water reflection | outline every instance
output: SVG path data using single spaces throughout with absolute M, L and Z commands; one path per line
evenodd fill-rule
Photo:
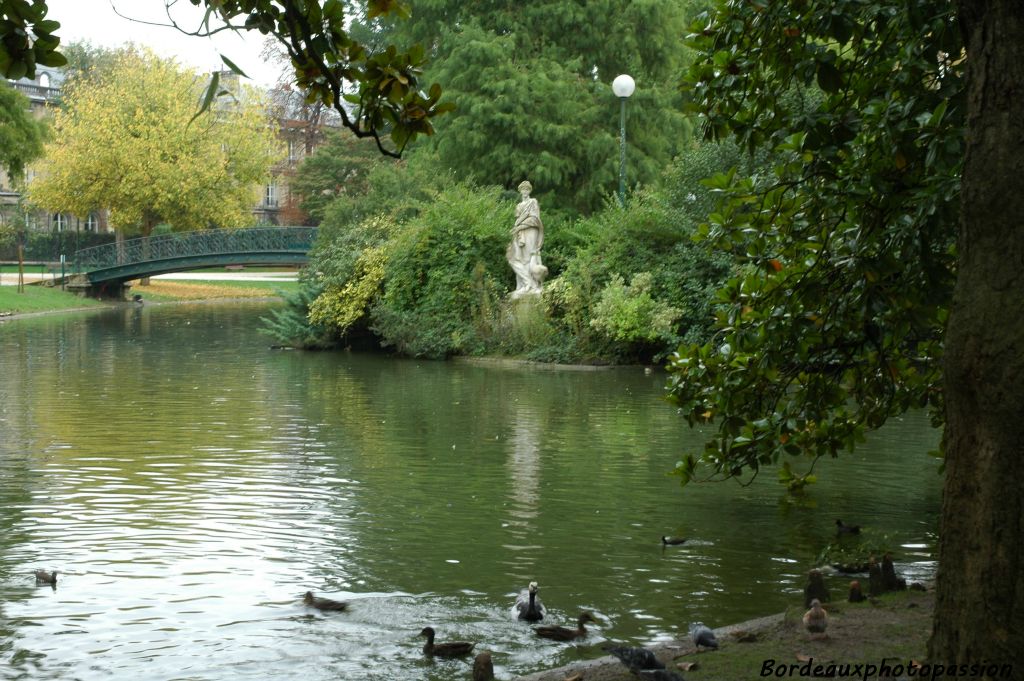
M 465 662 L 424 660 L 418 630 L 429 623 L 446 639 L 472 639 L 491 649 L 501 678 L 596 654 L 594 646 L 606 639 L 639 643 L 679 635 L 694 618 L 718 625 L 780 610 L 798 598 L 804 573 L 833 535 L 835 517 L 867 526 L 888 537 L 910 579 L 931 574 L 939 488 L 934 461 L 923 455 L 936 441 L 923 415 L 912 415 L 825 468 L 807 503 L 790 504 L 768 474 L 746 489 L 728 484 L 680 489 L 666 473 L 694 439 L 661 399 L 663 378 L 627 369 L 595 373 L 541 372 L 327 353 L 273 352 L 256 331 L 259 307 L 149 306 L 89 316 L 29 319 L 0 327 L 0 678 L 53 679 L 193 679 L 289 678 L 446 679 L 466 676 Z M 552 623 L 570 623 L 582 608 L 594 610 L 601 621 L 585 642 L 568 645 L 542 640 L 507 615 L 515 594 L 531 580 L 539 581 Z M 312 613 L 299 602 L 305 590 L 353 602 L 350 613 Z M 56 590 L 35 587 L 30 571 L 40 566 L 65 572 Z M 683 546 L 662 548 L 662 533 L 691 536 Z

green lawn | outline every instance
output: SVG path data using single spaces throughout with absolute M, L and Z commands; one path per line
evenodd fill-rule
M 16 313 L 49 311 L 98 306 L 104 304 L 95 300 L 83 298 L 60 289 L 41 286 L 26 286 L 24 293 L 18 293 L 16 286 L 2 285 L 0 289 L 0 312 L 11 312 Z

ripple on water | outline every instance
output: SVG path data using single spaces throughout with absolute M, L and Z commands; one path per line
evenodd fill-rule
M 932 575 L 939 485 L 926 451 L 935 447 L 926 419 L 911 416 L 826 468 L 810 496 L 816 506 L 780 503 L 780 491 L 768 473 L 749 487 L 696 485 L 683 492 L 666 472 L 696 442 L 662 400 L 662 379 L 631 370 L 600 372 L 534 372 L 331 353 L 271 353 L 255 330 L 263 308 L 184 307 L 135 309 L 66 320 L 48 319 L 4 324 L 0 361 L 0 663 L 6 679 L 195 679 L 223 681 L 254 678 L 465 679 L 467 661 L 427 660 L 422 653 L 421 627 L 435 626 L 439 640 L 468 639 L 492 651 L 499 679 L 599 654 L 603 640 L 644 643 L 676 637 L 696 618 L 716 626 L 782 609 L 799 596 L 806 570 L 833 537 L 835 516 L 889 536 L 909 581 Z M 516 593 L 538 580 L 550 623 L 570 625 L 584 608 L 599 619 L 586 640 L 571 645 L 544 640 L 508 613 Z M 320 613 L 301 604 L 305 590 L 352 603 L 347 613 Z M 63 571 L 56 589 L 35 586 L 31 571 L 38 566 Z M 663 547 L 662 534 L 688 536 L 686 545 Z

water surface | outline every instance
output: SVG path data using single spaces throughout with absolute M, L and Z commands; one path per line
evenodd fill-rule
M 468 661 L 425 661 L 418 632 L 427 624 L 438 630 L 438 640 L 469 639 L 493 651 L 499 679 L 601 654 L 596 646 L 607 640 L 643 643 L 679 636 L 697 618 L 715 627 L 778 611 L 799 601 L 805 573 L 834 535 L 836 517 L 886 536 L 910 579 L 931 576 L 940 487 L 934 460 L 925 455 L 937 442 L 923 413 L 899 419 L 852 455 L 817 464 L 821 480 L 801 504 L 788 501 L 770 470 L 746 487 L 731 483 L 681 487 L 667 472 L 700 442 L 663 398 L 665 377 L 634 368 L 581 372 L 419 361 L 353 354 L 273 351 L 259 331 L 260 306 L 186 305 L 17 320 L 0 326 L 0 679 L 468 679 Z M 544 641 L 509 616 L 514 594 L 532 580 L 538 580 L 550 623 L 568 624 L 585 608 L 601 621 L 580 645 Z M 320 614 L 300 604 L 308 590 L 352 602 L 349 613 Z M 57 589 L 36 586 L 30 572 L 43 566 L 63 571 Z M 683 546 L 661 548 L 661 534 L 690 536 Z

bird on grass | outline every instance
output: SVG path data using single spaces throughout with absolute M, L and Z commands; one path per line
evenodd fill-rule
M 513 607 L 513 613 L 518 619 L 533 622 L 542 620 L 546 611 L 537 594 L 539 590 L 537 582 L 530 582 L 527 589 L 523 591 L 519 594 Z
M 34 574 L 37 584 L 44 584 L 54 586 L 56 586 L 58 572 L 55 570 L 51 572 L 41 569 L 34 571 Z
M 643 671 L 656 670 L 666 670 L 665 665 L 659 661 L 653 652 L 643 647 L 623 647 L 608 645 L 604 645 L 602 649 L 619 659 L 631 672 L 636 673 Z
M 822 608 L 819 599 L 815 599 L 811 601 L 811 608 L 802 617 L 806 630 L 812 634 L 824 634 L 827 627 L 827 612 Z
M 847 525 L 842 522 L 841 519 L 836 519 L 837 534 L 842 535 L 846 534 L 850 535 L 855 534 L 859 534 L 861 529 L 859 525 Z
M 427 641 L 423 648 L 423 653 L 429 656 L 446 657 L 459 657 L 470 653 L 475 645 L 475 643 L 463 641 L 456 641 L 438 644 L 435 644 L 435 630 L 429 626 L 423 628 L 420 633 L 421 636 L 427 636 Z
M 662 536 L 661 541 L 664 546 L 673 545 L 679 545 L 684 544 L 687 540 L 687 538 Z
M 585 628 L 585 622 L 596 622 L 596 620 L 590 612 L 585 611 L 578 617 L 578 627 L 574 629 L 558 626 L 549 626 L 535 627 L 534 630 L 538 636 L 555 640 L 568 641 L 586 636 L 587 632 Z
M 316 597 L 311 591 L 307 591 L 303 597 L 303 601 L 305 605 L 324 611 L 345 611 L 348 607 L 348 603 L 327 598 L 320 597 Z
M 692 641 L 699 651 L 702 647 L 705 648 L 718 649 L 719 645 L 713 631 L 701 622 L 697 622 L 690 625 L 689 632 Z
M 492 658 L 490 651 L 483 651 L 475 657 L 473 665 L 473 681 L 494 681 L 494 674 Z

